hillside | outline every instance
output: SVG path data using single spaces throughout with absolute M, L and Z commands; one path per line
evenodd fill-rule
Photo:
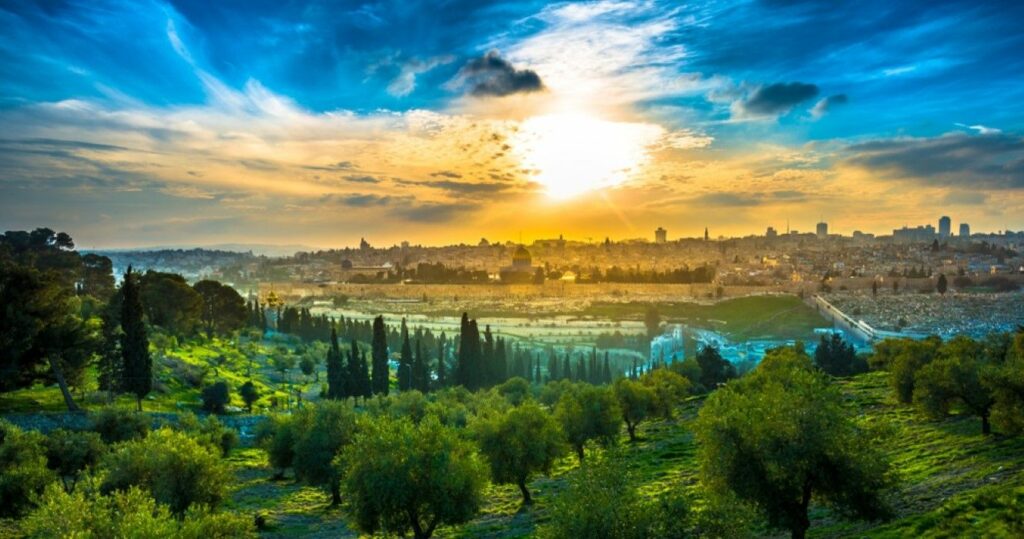
M 938 422 L 926 420 L 909 406 L 896 404 L 890 393 L 886 373 L 871 373 L 840 382 L 851 406 L 862 410 L 864 420 L 888 432 L 882 447 L 900 474 L 899 488 L 892 500 L 897 516 L 888 523 L 848 522 L 820 507 L 812 509 L 811 537 L 869 536 L 874 537 L 998 537 L 1024 534 L 1024 438 L 982 437 L 977 419 L 960 415 Z M 237 451 L 230 459 L 239 481 L 229 506 L 234 510 L 265 513 L 272 525 L 264 537 L 320 537 L 357 536 L 345 525 L 341 510 L 329 508 L 322 490 L 298 485 L 289 479 L 273 482 L 261 451 L 250 448 Z M 675 420 L 642 424 L 642 441 L 630 445 L 623 435 L 615 458 L 623 459 L 645 496 L 652 496 L 672 488 L 683 488 L 696 508 L 704 504 L 697 475 L 697 448 L 690 428 L 702 401 L 695 397 L 681 407 Z M 577 467 L 574 458 L 566 457 L 550 476 L 536 479 L 531 485 L 537 501 L 533 508 L 521 509 L 515 486 L 490 486 L 482 513 L 470 523 L 456 529 L 440 529 L 438 537 L 528 537 L 546 517 L 547 503 L 564 486 L 566 473 Z M 756 526 L 752 535 L 781 535 Z

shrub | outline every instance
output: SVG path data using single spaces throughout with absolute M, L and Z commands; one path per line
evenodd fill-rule
M 503 396 L 512 406 L 517 406 L 530 397 L 531 395 L 530 385 L 528 381 L 520 377 L 513 377 L 508 380 L 496 388 L 499 394 Z
M 250 519 L 227 513 L 213 513 L 203 510 L 188 511 L 179 522 L 166 507 L 158 504 L 148 493 L 137 487 L 131 487 L 124 491 L 101 496 L 94 488 L 81 488 L 71 494 L 52 484 L 42 496 L 38 508 L 25 518 L 23 529 L 28 537 L 37 538 L 68 537 L 90 537 L 98 539 L 111 539 L 131 537 L 144 537 L 148 539 L 242 539 L 256 537 Z
M 225 408 L 230 402 L 230 392 L 227 383 L 223 381 L 218 381 L 213 384 L 203 388 L 201 395 L 203 411 L 220 414 L 225 414 Z
M 96 466 L 108 449 L 98 433 L 86 431 L 82 432 L 60 429 L 50 433 L 46 440 L 46 454 L 48 467 L 60 477 L 66 490 L 73 490 L 81 472 Z
M 275 478 L 283 478 L 286 469 L 292 466 L 295 454 L 294 447 L 296 436 L 296 425 L 294 420 L 291 416 L 273 415 L 258 425 L 256 436 L 257 443 L 267 454 L 270 465 L 276 470 Z
M 163 428 L 154 432 L 144 439 L 127 442 L 119 446 L 103 460 L 103 467 L 107 473 L 101 486 L 104 493 L 126 490 L 134 485 L 148 492 L 159 502 L 168 505 L 173 513 L 181 515 L 190 507 L 197 505 L 214 507 L 224 498 L 226 486 L 230 480 L 229 471 L 214 450 L 207 448 L 186 434 Z
M 216 417 L 212 415 L 200 420 L 193 414 L 185 412 L 179 416 L 178 429 L 187 433 L 203 445 L 216 451 L 223 456 L 227 456 L 238 442 L 238 433 L 232 428 L 226 426 Z
M 661 509 L 658 504 L 646 503 L 637 493 L 627 469 L 612 458 L 606 457 L 585 464 L 569 476 L 568 485 L 554 500 L 550 509 L 551 519 L 538 531 L 540 536 L 549 539 L 573 539 L 587 537 L 601 537 L 623 539 L 642 539 L 668 537 L 673 529 L 686 527 L 686 510 L 680 507 L 681 500 L 675 497 L 665 499 L 665 509 L 670 510 L 674 518 L 684 517 L 683 521 L 670 523 L 660 517 Z
M 105 443 L 110 444 L 118 442 L 143 438 L 148 434 L 151 421 L 147 415 L 114 407 L 107 407 L 92 415 L 90 430 L 97 432 Z
M 33 431 L 24 431 L 8 422 L 0 420 L 0 516 L 17 516 L 32 505 L 32 498 L 42 492 L 46 486 L 55 480 L 53 472 L 48 469 L 43 435 Z
M 663 418 L 668 419 L 672 417 L 675 407 L 690 394 L 693 386 L 688 379 L 672 371 L 660 368 L 652 371 L 641 377 L 640 382 L 652 391 L 654 396 L 653 403 L 653 412 Z
M 259 391 L 251 380 L 244 383 L 239 389 L 239 393 L 245 405 L 248 412 L 252 413 L 253 404 L 259 399 Z

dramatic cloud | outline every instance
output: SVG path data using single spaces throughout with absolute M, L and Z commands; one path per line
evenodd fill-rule
M 779 83 L 758 87 L 744 99 L 734 104 L 736 111 L 748 116 L 775 116 L 788 113 L 794 106 L 818 96 L 819 90 L 816 85 L 799 82 Z
M 459 72 L 452 84 L 458 87 L 468 86 L 471 96 L 484 97 L 494 96 L 499 97 L 519 93 L 529 93 L 543 90 L 544 86 L 539 75 L 530 69 L 517 69 L 509 62 L 501 57 L 496 50 L 488 51 L 484 56 L 469 61 Z
M 1015 189 L 1024 187 L 1024 138 L 1005 134 L 995 134 L 971 136 L 963 133 L 953 133 L 931 138 L 902 138 L 878 140 L 849 146 L 846 151 L 851 155 L 845 160 L 848 164 L 882 173 L 892 178 L 912 180 L 931 185 L 1002 189 Z
M 849 101 L 847 96 L 844 94 L 837 94 L 820 99 L 811 110 L 811 113 L 814 118 L 820 118 L 829 112 L 837 106 L 844 105 Z
M 416 87 L 416 77 L 437 67 L 452 62 L 455 58 L 450 55 L 446 55 L 423 60 L 416 58 L 410 59 L 405 61 L 400 64 L 399 72 L 391 82 L 387 85 L 387 92 L 392 95 L 398 97 L 403 97 L 409 95 Z

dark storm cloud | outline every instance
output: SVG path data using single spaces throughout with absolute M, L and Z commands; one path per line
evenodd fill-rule
M 902 138 L 877 140 L 849 146 L 846 151 L 850 154 L 845 163 L 884 174 L 897 179 L 906 179 L 939 186 L 958 186 L 978 188 L 1013 189 L 1024 187 L 1024 139 L 1018 136 L 1006 134 L 969 135 L 962 133 L 955 133 L 931 138 Z
M 776 115 L 784 113 L 800 103 L 816 97 L 820 91 L 816 85 L 799 82 L 777 83 L 759 87 L 740 104 L 745 112 L 756 115 Z
M 484 56 L 471 60 L 462 68 L 457 76 L 458 81 L 469 85 L 471 94 L 478 97 L 497 96 L 505 96 L 517 93 L 526 93 L 539 91 L 544 89 L 541 79 L 537 73 L 528 69 L 519 70 L 506 60 L 500 57 L 497 51 L 489 51 Z

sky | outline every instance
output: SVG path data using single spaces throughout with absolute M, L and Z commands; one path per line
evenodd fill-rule
M 1021 230 L 1024 220 L 1024 2 L 968 1 L 604 1 L 580 3 L 449 1 L 42 1 L 6 0 L 0 7 L 0 230 L 48 227 L 69 232 L 83 248 L 250 243 L 335 247 L 407 241 L 431 245 L 564 237 L 579 240 L 650 238 L 659 225 L 676 237 L 760 234 L 769 226 L 809 231 L 822 219 L 836 232 L 887 232 L 905 225 L 934 224 L 942 214 L 977 231 Z

